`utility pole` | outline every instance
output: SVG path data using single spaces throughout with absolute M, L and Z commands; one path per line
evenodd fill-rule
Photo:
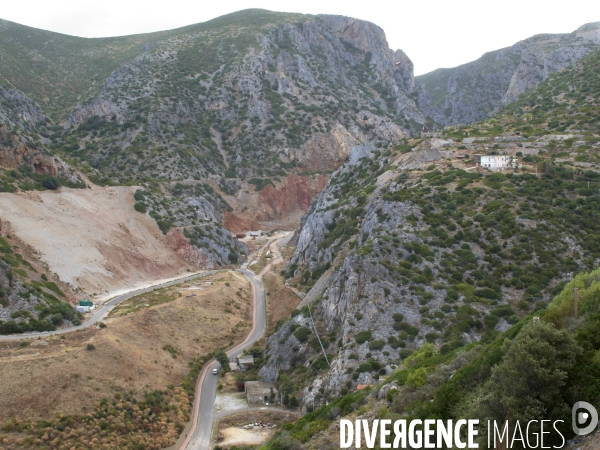
M 575 317 L 578 317 L 578 306 L 579 301 L 578 296 L 578 289 L 576 286 L 574 289 L 574 313 Z

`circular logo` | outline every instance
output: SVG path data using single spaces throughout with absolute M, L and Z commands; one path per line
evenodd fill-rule
M 574 404 L 572 411 L 572 424 L 574 433 L 581 436 L 588 435 L 595 429 L 598 424 L 598 412 L 592 405 L 586 402 L 581 401 Z M 583 428 L 579 428 L 589 422 L 589 424 Z

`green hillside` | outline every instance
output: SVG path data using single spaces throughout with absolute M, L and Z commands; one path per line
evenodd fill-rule
M 443 106 L 448 88 L 448 80 L 455 72 L 455 68 L 441 68 L 426 74 L 415 77 L 415 81 L 424 85 L 425 88 L 430 95 L 432 104 L 436 106 Z

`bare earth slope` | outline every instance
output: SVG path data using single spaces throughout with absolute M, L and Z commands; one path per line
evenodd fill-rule
M 116 187 L 106 188 L 94 187 L 90 189 L 72 189 L 62 188 L 58 191 L 30 192 L 14 194 L 6 193 L 0 194 L 0 214 L 3 220 L 10 223 L 15 235 L 38 251 L 40 257 L 61 280 L 83 290 L 87 294 L 102 293 L 130 287 L 141 282 L 172 276 L 184 271 L 189 265 L 169 249 L 167 241 L 157 226 L 155 221 L 133 209 L 133 194 L 135 187 Z

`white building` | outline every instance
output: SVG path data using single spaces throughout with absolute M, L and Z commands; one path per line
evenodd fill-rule
M 481 167 L 487 168 L 491 171 L 499 171 L 508 169 L 515 168 L 515 160 L 514 156 L 510 155 L 481 155 L 480 158 L 480 163 Z

